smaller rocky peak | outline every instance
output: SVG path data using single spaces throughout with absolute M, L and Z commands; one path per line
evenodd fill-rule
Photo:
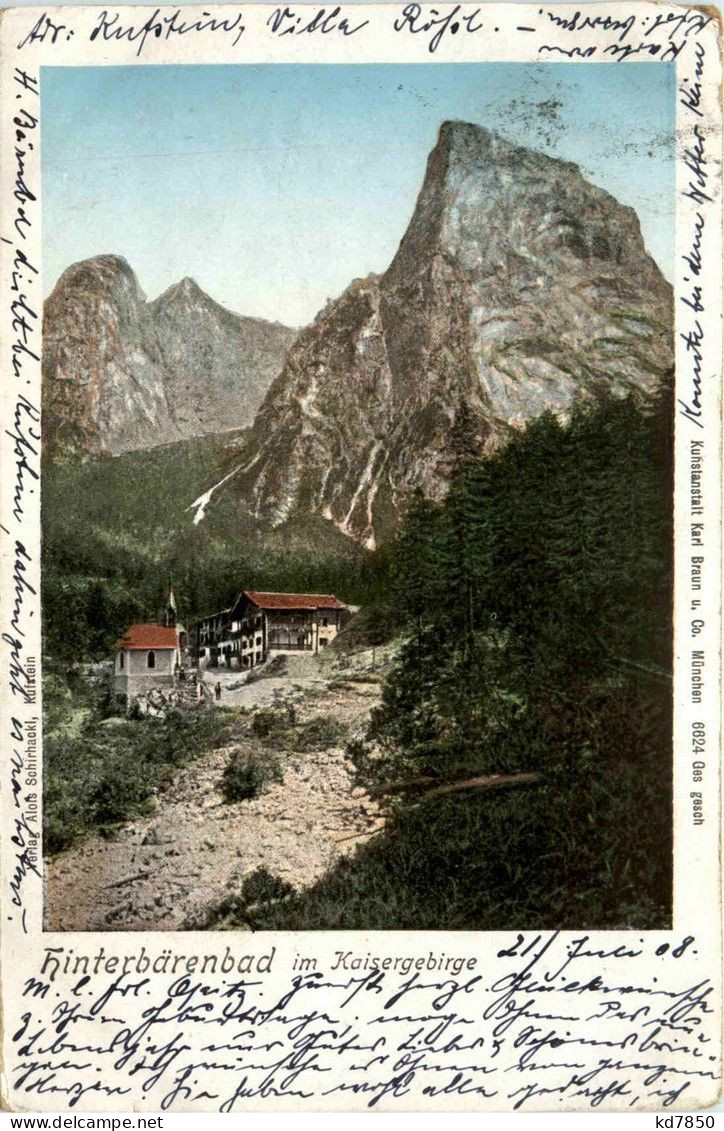
M 177 286 L 177 291 L 185 295 L 194 296 L 204 293 L 192 277 L 186 276 L 180 282 Z
M 221 309 L 197 283 L 192 277 L 187 276 L 170 287 L 153 301 L 149 305 L 150 312 L 153 316 L 184 317 L 194 310 L 212 310 L 216 312 Z
M 340 295 L 334 298 L 328 298 L 324 306 L 317 313 L 312 323 L 302 329 L 302 334 L 309 330 L 313 330 L 316 326 L 325 325 L 330 317 L 337 318 L 339 311 L 346 311 L 365 303 L 376 301 L 379 281 L 379 275 L 372 273 L 364 277 L 354 278 Z
M 124 299 L 143 304 L 145 298 L 134 272 L 126 260 L 120 256 L 109 254 L 102 254 L 78 262 L 67 268 L 59 278 L 53 291 L 54 295 L 91 294 L 112 299 Z

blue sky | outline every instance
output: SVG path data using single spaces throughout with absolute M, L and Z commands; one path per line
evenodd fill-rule
M 448 117 L 477 122 L 512 140 L 578 163 L 587 177 L 638 211 L 647 247 L 667 276 L 672 277 L 674 226 L 674 70 L 671 64 L 495 64 L 115 67 L 42 69 L 44 270 L 47 291 L 71 262 L 101 253 L 117 253 L 128 259 L 149 299 L 188 274 L 216 299 L 236 311 L 301 326 L 355 277 L 387 268 L 410 217 L 439 124 Z

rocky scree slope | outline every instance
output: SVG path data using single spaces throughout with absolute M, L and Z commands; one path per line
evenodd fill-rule
M 43 377 L 44 451 L 54 461 L 125 452 L 250 425 L 268 387 L 282 367 L 286 350 L 296 332 L 280 324 L 236 315 L 213 301 L 192 279 L 185 279 L 148 305 L 130 266 L 119 256 L 103 255 L 75 264 L 64 272 L 45 304 Z
M 238 750 L 256 751 L 259 742 L 248 735 L 247 716 L 228 726 L 228 744 L 209 750 L 172 777 L 157 797 L 153 816 L 131 821 L 113 837 L 96 835 L 47 862 L 46 930 L 178 930 L 203 928 L 217 905 L 240 891 L 244 880 L 261 867 L 299 890 L 307 888 L 384 827 L 385 817 L 378 803 L 354 782 L 354 768 L 342 743 L 280 754 L 284 780 L 272 783 L 256 798 L 231 803 L 224 801 L 222 785 L 225 767 Z M 245 687 L 244 704 L 268 705 L 267 683 L 275 685 L 274 700 L 280 708 L 295 703 L 299 723 L 332 718 L 356 737 L 365 731 L 370 710 L 380 701 L 380 683 L 342 683 L 326 657 L 315 664 L 293 656 L 289 680 L 268 679 Z M 363 670 L 371 655 L 362 653 L 354 662 Z
M 450 428 L 457 406 L 465 400 L 475 416 L 483 451 L 490 451 L 545 409 L 564 415 L 574 402 L 602 392 L 652 394 L 673 363 L 673 303 L 671 287 L 645 249 L 636 212 L 586 180 L 575 165 L 515 146 L 475 124 L 445 121 L 430 157 L 414 213 L 390 267 L 383 275 L 355 280 L 338 299 L 328 304 L 292 344 L 284 368 L 267 393 L 229 487 L 256 516 L 279 523 L 300 512 L 318 514 L 371 548 L 396 525 L 400 511 L 416 486 L 433 498 L 443 495 L 450 468 Z

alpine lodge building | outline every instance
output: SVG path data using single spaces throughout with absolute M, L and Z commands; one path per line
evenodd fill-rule
M 197 625 L 196 641 L 199 664 L 203 667 L 216 667 L 220 665 L 246 670 L 265 662 L 272 653 L 317 653 L 331 642 L 355 611 L 331 594 L 301 594 L 242 591 L 229 608 L 200 620 Z

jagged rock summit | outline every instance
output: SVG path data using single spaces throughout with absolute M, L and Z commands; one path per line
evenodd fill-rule
M 452 120 L 442 124 L 411 220 L 387 272 L 355 281 L 299 334 L 265 399 L 232 485 L 255 515 L 278 523 L 301 511 L 325 516 L 344 532 L 370 546 L 395 525 L 402 505 L 416 486 L 435 498 L 443 494 L 450 465 L 449 435 L 456 408 L 465 400 L 474 414 L 484 450 L 490 451 L 546 408 L 563 415 L 575 401 L 603 391 L 652 393 L 673 364 L 673 301 L 671 288 L 645 249 L 636 212 L 586 180 L 575 165 L 512 144 L 477 125 Z
M 44 449 L 54 461 L 123 452 L 250 425 L 268 387 L 283 365 L 285 351 L 296 332 L 280 324 L 236 315 L 212 300 L 188 277 L 148 304 L 127 261 L 115 255 L 101 255 L 73 265 L 64 272 L 45 304 L 43 380 Z

